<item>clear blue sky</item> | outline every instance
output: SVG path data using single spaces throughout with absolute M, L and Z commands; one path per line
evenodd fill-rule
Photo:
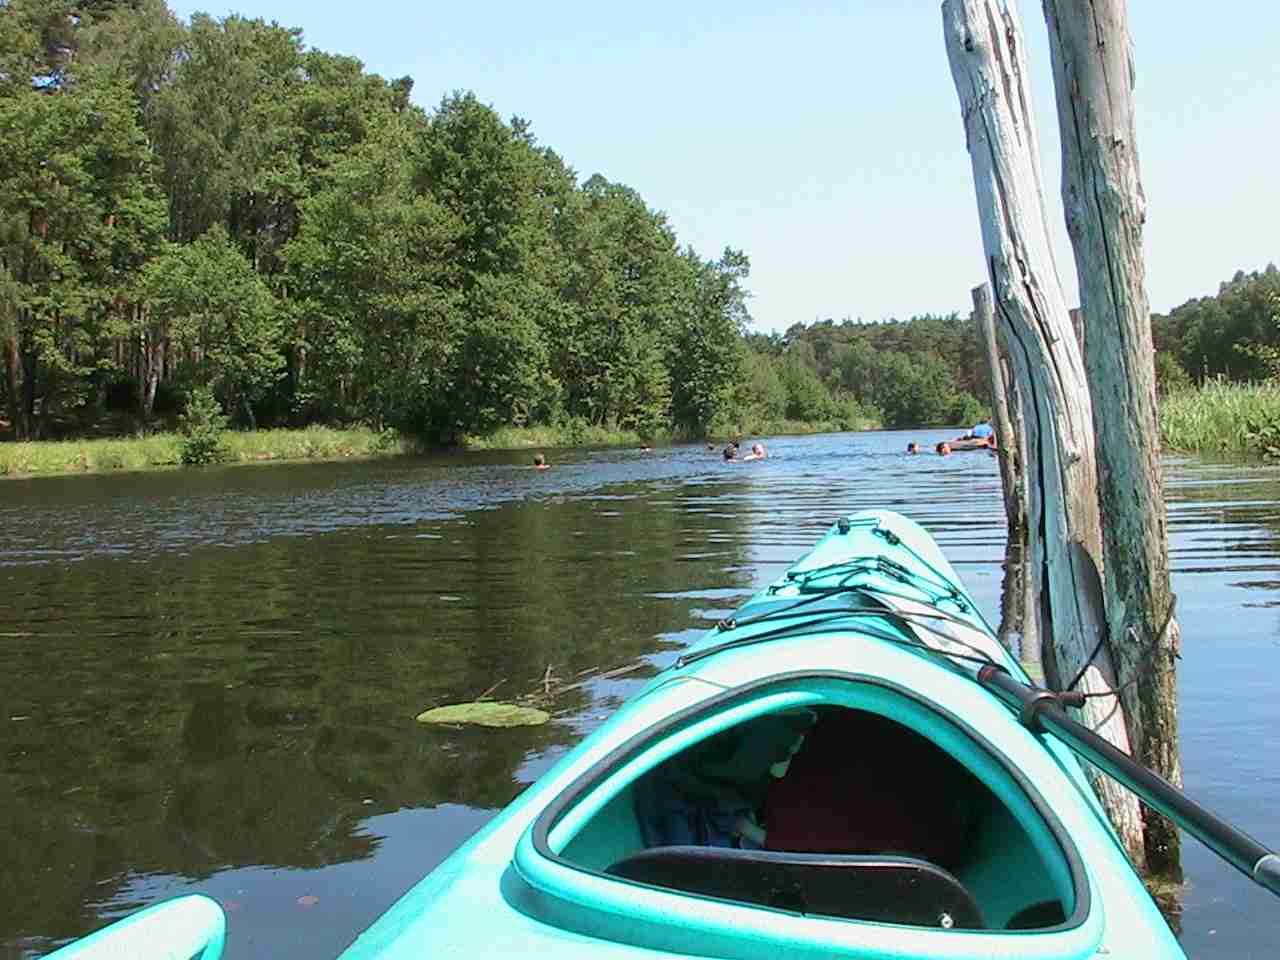
M 584 179 L 596 172 L 636 189 L 651 207 L 666 212 L 681 241 L 714 258 L 727 245 L 743 249 L 752 260 L 750 310 L 760 330 L 831 317 L 872 319 L 969 310 L 969 288 L 985 278 L 970 166 L 943 42 L 939 0 L 854 0 L 781 5 L 761 0 L 657 0 L 630 6 L 575 0 L 437 3 L 377 0 L 337 5 L 311 0 L 169 0 L 176 15 L 237 13 L 302 28 L 308 45 L 358 57 L 375 73 L 414 77 L 414 102 L 431 109 L 451 90 L 470 90 L 506 118 L 518 115 Z M 1138 144 L 1147 199 L 1148 290 L 1153 310 L 1166 311 L 1192 297 L 1213 293 L 1236 269 L 1257 270 L 1280 257 L 1280 9 L 1275 0 L 1235 0 L 1219 9 L 1166 0 L 1130 0 L 1138 76 Z M 1045 171 L 1064 268 L 1072 263 L 1057 201 L 1060 160 L 1046 32 L 1039 0 L 1023 0 L 1018 6 L 1029 40 Z M 1077 300 L 1071 273 L 1067 299 Z

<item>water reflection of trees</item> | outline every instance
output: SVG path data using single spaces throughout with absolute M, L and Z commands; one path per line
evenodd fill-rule
M 630 662 L 658 648 L 661 633 L 686 628 L 701 600 L 670 597 L 689 588 L 737 586 L 742 556 L 715 519 L 650 502 L 637 489 L 618 499 L 531 503 L 480 513 L 430 529 L 439 539 L 417 539 L 416 528 L 362 528 L 311 539 L 283 539 L 247 547 L 204 549 L 143 564 L 95 558 L 76 565 L 12 568 L 7 575 L 10 608 L 0 617 L 9 667 L 0 682 L 11 723 L 0 772 L 0 808 L 15 812 L 9 830 L 0 832 L 0 943 L 33 933 L 78 934 L 97 924 L 92 909 L 130 876 L 150 872 L 199 877 L 241 866 L 314 867 L 371 856 L 380 840 L 360 828 L 370 814 L 449 803 L 501 808 L 524 788 L 517 773 L 528 758 L 577 739 L 564 724 L 506 731 L 427 729 L 412 719 L 427 706 L 475 697 L 500 682 L 497 697 L 533 690 L 550 666 L 559 678 Z M 713 534 L 722 542 L 715 558 L 673 563 L 688 542 Z M 589 690 L 580 687 L 555 706 L 570 713 L 588 706 Z

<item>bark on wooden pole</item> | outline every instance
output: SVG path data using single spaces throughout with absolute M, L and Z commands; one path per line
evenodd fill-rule
M 1099 495 L 1103 513 L 1109 641 L 1122 680 L 1137 679 L 1121 689 L 1131 742 L 1137 760 L 1177 785 L 1181 780 L 1177 725 L 1175 660 L 1179 639 L 1168 572 L 1166 517 L 1160 470 L 1153 348 L 1142 242 L 1145 210 L 1136 143 L 1133 98 L 1135 75 L 1125 0 L 1045 0 L 1063 153 L 1063 201 L 1079 279 L 1087 370 L 1093 398 L 1099 465 Z M 1179 835 L 1172 823 L 1146 809 L 1146 853 L 1148 869 L 1180 878 Z
M 1022 65 L 1023 36 L 1012 9 L 1002 10 L 995 0 L 944 0 L 942 8 L 947 51 L 959 98 L 973 170 L 983 240 L 997 313 L 1022 394 L 1026 401 L 1027 498 L 1033 587 L 1041 602 L 1035 606 L 1049 681 L 1059 686 L 1084 671 L 1078 686 L 1088 693 L 1109 694 L 1114 688 L 1114 673 L 1107 649 L 1090 658 L 1106 628 L 1105 613 L 1091 600 L 1089 559 L 1101 557 L 1101 540 L 1091 404 L 1080 353 L 1074 338 L 1051 251 L 1033 136 L 1028 79 Z M 1108 779 L 1095 777 L 1095 787 L 1126 848 L 1140 869 L 1145 866 L 1141 819 L 1135 797 Z M 1088 700 L 1083 720 L 1124 751 L 1130 749 L 1123 716 L 1115 697 L 1104 696 Z
M 990 394 L 993 427 L 1000 454 L 1002 493 L 1010 530 L 1021 532 L 1025 527 L 1025 512 L 1018 491 L 1018 451 L 1005 380 L 990 290 L 986 283 L 972 289 L 975 325 L 987 359 L 991 389 Z
M 1001 596 L 1001 618 L 997 639 L 1015 654 L 1036 680 L 1043 680 L 1042 653 L 1032 610 L 1031 581 L 1027 574 L 1027 514 L 1023 476 L 1025 427 L 1022 423 L 1020 399 L 1012 376 L 1005 374 L 1010 365 L 997 333 L 990 287 L 985 283 L 972 289 L 975 325 L 982 342 L 990 373 L 992 421 L 999 453 L 1002 488 L 1007 524 L 1007 534 L 1004 566 L 1005 576 Z
M 1077 342 L 1083 355 L 1085 351 L 1085 330 L 1083 318 L 1083 312 L 1081 308 L 1074 308 L 1070 310 L 1070 316 L 1073 330 L 1075 334 Z

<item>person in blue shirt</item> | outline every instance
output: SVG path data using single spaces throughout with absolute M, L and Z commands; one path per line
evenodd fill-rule
M 987 439 L 993 437 L 993 428 L 989 422 L 984 421 L 975 425 L 968 434 L 967 438 L 972 439 Z

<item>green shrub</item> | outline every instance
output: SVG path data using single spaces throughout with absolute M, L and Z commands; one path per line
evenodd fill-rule
M 399 431 L 391 427 L 385 427 L 374 436 L 371 445 L 371 450 L 377 453 L 388 453 L 397 452 L 402 449 L 402 441 Z
M 1245 441 L 1252 450 L 1268 460 L 1280 460 L 1280 419 L 1250 418 L 1246 423 L 1244 430 Z
M 179 419 L 180 431 L 183 437 L 180 454 L 181 461 L 188 465 L 201 465 L 219 462 L 227 458 L 227 450 L 223 443 L 223 436 L 228 420 L 210 389 L 205 387 L 196 387 L 189 393 L 184 412 Z

